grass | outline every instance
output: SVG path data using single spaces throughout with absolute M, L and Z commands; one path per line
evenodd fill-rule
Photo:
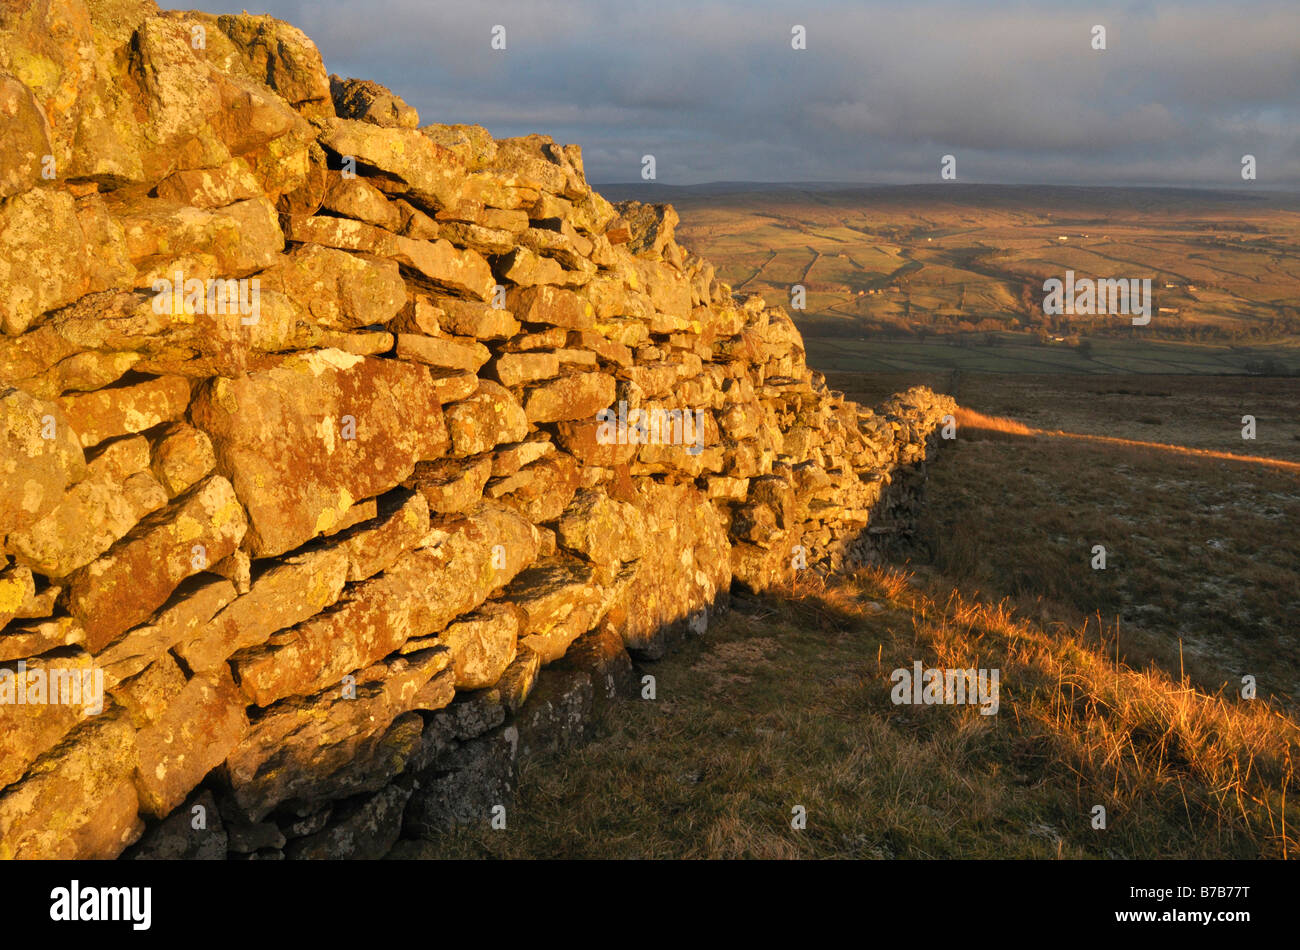
M 1296 292 L 1300 269 L 1300 206 L 1295 195 L 1182 192 L 1164 189 L 1070 189 L 947 185 L 938 187 L 804 189 L 797 186 L 751 192 L 697 188 L 643 197 L 673 200 L 683 220 L 676 231 L 683 244 L 715 263 L 719 278 L 744 292 L 762 294 L 770 303 L 789 305 L 791 285 L 801 282 L 808 291 L 807 309 L 794 315 L 806 337 L 844 337 L 864 345 L 825 340 L 816 362 L 825 369 L 841 349 L 837 370 L 926 369 L 943 366 L 986 372 L 1043 372 L 1053 363 L 1066 372 L 1253 372 L 1248 363 L 1273 359 L 1271 375 L 1300 368 L 1300 298 Z M 1042 311 L 1043 281 L 1071 270 L 1081 276 L 1151 280 L 1151 323 L 1135 329 L 1126 316 L 1047 316 Z M 1065 359 L 1034 345 L 1030 330 L 1113 343 L 1090 358 Z M 922 346 L 880 338 L 919 331 L 969 342 L 991 332 L 1014 330 L 995 353 L 974 351 L 960 342 Z M 1227 343 L 1282 344 L 1250 357 Z M 1215 348 L 1183 349 L 1178 342 L 1218 342 Z M 1153 348 L 1156 339 L 1173 345 Z
M 934 464 L 916 559 L 954 584 L 992 599 L 1011 598 L 1021 612 L 1043 623 L 1075 624 L 1088 615 L 1119 630 L 1129 658 L 1185 673 L 1204 690 L 1233 687 L 1247 674 L 1255 676 L 1261 690 L 1287 710 L 1300 710 L 1300 639 L 1300 550 L 1293 527 L 1300 522 L 1300 461 L 1246 455 L 1239 435 L 1233 452 L 1098 435 L 1042 430 L 964 410 L 958 422 L 958 437 Z M 1093 545 L 1106 547 L 1106 569 L 1092 569 Z M 1187 441 L 1216 444 L 1207 433 Z M 1180 431 L 1190 436 L 1194 422 L 1188 418 Z M 1284 441 L 1276 442 L 1279 451 L 1294 452 Z M 1132 421 L 1127 429 L 1142 430 L 1141 421 Z
M 1300 550 L 1293 527 L 1300 522 L 1300 422 L 1294 416 L 1300 381 L 1213 377 L 830 373 L 829 385 L 868 405 L 914 382 L 954 392 L 962 404 L 957 436 L 931 465 L 927 504 L 907 567 L 872 569 L 828 582 L 812 579 L 758 600 L 741 598 L 708 634 L 644 670 L 657 678 L 657 700 L 621 703 L 605 713 L 589 746 L 526 762 L 507 833 L 470 826 L 419 848 L 430 857 L 899 858 L 1283 858 L 1297 854 L 1295 753 L 1300 746 Z M 999 669 L 1002 708 L 992 717 L 972 706 L 892 704 L 890 673 L 917 660 L 929 667 Z M 1239 419 L 1248 411 L 1260 420 L 1257 440 L 1242 440 Z M 1089 564 L 1094 543 L 1107 546 L 1107 569 L 1095 572 Z M 1245 673 L 1257 678 L 1257 699 L 1240 696 Z M 807 828 L 790 828 L 794 806 L 806 808 Z M 1091 827 L 1096 805 L 1106 808 L 1106 830 Z
M 1043 628 L 1018 617 L 1007 604 L 984 604 L 949 589 L 946 595 L 896 570 L 878 569 L 835 581 L 803 584 L 758 602 L 741 600 L 707 635 L 646 670 L 657 678 L 657 698 L 615 704 L 599 723 L 598 738 L 583 747 L 526 762 L 506 833 L 470 826 L 422 847 L 429 857 L 718 858 L 1160 858 L 1288 856 L 1300 843 L 1288 804 L 1298 789 L 1291 759 L 1300 730 L 1267 702 L 1202 691 L 1160 670 L 1117 664 L 1109 635 L 1095 627 Z M 927 666 L 1001 669 L 1001 709 L 991 717 L 972 706 L 892 704 L 890 673 L 918 659 Z M 1092 828 L 1093 806 L 1107 808 L 1107 829 Z M 791 829 L 794 806 L 806 808 L 807 828 Z
M 1300 346 L 1280 343 L 1256 346 L 1235 346 L 1150 340 L 1142 337 L 1088 340 L 1093 350 L 1087 357 L 1065 342 L 1040 343 L 1029 334 L 992 333 L 995 345 L 984 345 L 990 334 L 939 337 L 933 335 L 925 341 L 823 336 L 817 334 L 831 328 L 824 319 L 809 328 L 807 319 L 801 319 L 810 363 L 826 372 L 854 373 L 955 371 L 986 374 L 1065 374 L 1104 377 L 1129 374 L 1244 375 L 1250 366 L 1269 358 L 1285 373 L 1300 374 Z

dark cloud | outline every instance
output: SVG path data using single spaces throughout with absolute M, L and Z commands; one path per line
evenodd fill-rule
M 270 12 L 304 29 L 318 43 L 330 71 L 383 81 L 419 109 L 424 122 L 472 122 L 503 136 L 539 131 L 582 146 L 592 181 L 634 181 L 643 153 L 655 154 L 660 182 L 679 184 L 713 180 L 810 180 L 918 182 L 937 180 L 941 155 L 954 154 L 962 181 L 1239 186 L 1241 155 L 1257 156 L 1260 179 L 1253 187 L 1300 188 L 1300 7 L 1292 0 L 1252 2 L 1055 4 L 942 2 L 864 3 L 712 2 L 708 0 L 518 0 L 466 3 L 462 0 L 267 0 L 250 12 Z M 791 50 L 790 29 L 795 23 L 807 27 L 808 49 Z M 1107 51 L 1089 47 L 1093 24 L 1107 27 Z M 490 49 L 490 30 L 505 25 L 508 49 Z M 203 9 L 236 13 L 241 5 L 208 2 Z

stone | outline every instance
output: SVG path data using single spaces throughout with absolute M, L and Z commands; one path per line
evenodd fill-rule
M 597 564 L 611 564 L 633 560 L 641 556 L 645 547 L 645 521 L 640 511 L 633 505 L 612 498 L 601 492 L 584 490 L 578 493 L 560 518 L 556 529 L 558 544 Z
M 516 724 L 519 735 L 518 757 L 522 760 L 538 755 L 554 753 L 581 743 L 586 737 L 593 706 L 593 689 L 591 677 L 586 672 L 574 671 L 547 670 L 541 676 L 537 686 L 516 715 Z
M 36 584 L 37 578 L 33 577 L 34 590 L 30 594 L 19 606 L 15 616 L 19 618 L 43 620 L 50 617 L 54 612 L 63 592 L 62 586 L 52 583 Z M 21 570 L 15 567 L 14 574 L 18 574 Z M 65 642 L 60 639 L 60 646 Z
M 88 711 L 94 709 L 96 697 L 82 694 L 80 703 L 18 703 L 16 695 L 21 671 L 16 662 L 6 661 L 0 669 L 0 695 L 5 695 L 5 702 L 0 703 L 0 788 L 17 782 L 35 762 L 52 749 L 75 727 L 85 719 Z M 87 654 L 69 650 L 69 655 L 44 657 L 27 654 L 25 668 L 29 674 L 40 671 L 51 688 L 55 672 L 61 675 L 60 696 L 65 682 L 69 692 L 75 683 L 79 691 L 84 682 L 83 675 L 93 669 L 93 662 Z
M 396 355 L 401 359 L 422 363 L 440 370 L 476 372 L 490 357 L 490 353 L 486 347 L 474 340 L 445 337 L 434 337 L 405 333 L 396 335 Z
M 446 373 L 431 370 L 432 382 L 436 396 L 442 404 L 459 402 L 469 398 L 477 392 L 480 380 L 474 373 L 466 371 L 462 372 Z
M 623 638 L 614 625 L 606 621 L 599 624 L 570 644 L 563 657 L 553 665 L 553 669 L 585 672 L 591 679 L 595 704 L 636 697 L 639 684 L 631 659 L 624 646 Z
M 442 514 L 449 514 L 466 510 L 481 500 L 484 487 L 493 469 L 493 460 L 491 456 L 485 454 L 463 459 L 446 459 L 433 462 L 422 462 L 418 464 L 412 477 L 406 484 L 420 492 L 426 500 L 430 510 Z
M 422 334 L 433 338 L 445 335 L 440 322 L 446 317 L 443 309 L 434 305 L 431 298 L 420 294 L 409 301 L 398 316 L 390 325 L 391 329 L 400 333 Z
M 528 388 L 523 403 L 528 421 L 533 424 L 594 418 L 597 412 L 610 406 L 615 400 L 615 383 L 613 377 L 597 372 L 566 376 Z
M 156 280 L 173 280 L 178 270 L 185 278 L 245 277 L 272 265 L 284 247 L 284 238 L 273 203 L 264 194 L 254 198 L 213 209 L 198 209 L 160 198 L 137 200 L 117 214 L 130 264 L 137 270 L 133 284 L 138 287 L 151 287 Z
M 137 731 L 142 730 L 159 720 L 169 707 L 184 690 L 186 685 L 186 676 L 176 661 L 168 653 L 159 656 L 140 672 L 126 680 L 109 686 L 108 691 L 114 704 L 123 707 Z
M 256 856 L 260 853 L 269 850 L 275 851 L 284 847 L 286 843 L 286 838 L 277 825 L 271 821 L 241 822 L 232 818 L 228 827 L 228 848 L 231 853 Z
M 52 154 L 48 124 L 44 113 L 32 92 L 25 84 L 7 71 L 0 71 L 0 116 L 4 116 L 4 139 L 6 152 L 13 157 L 0 170 L 0 199 L 24 192 L 40 183 L 44 156 Z
M 443 124 L 433 124 L 420 129 L 420 133 L 433 142 L 450 150 L 460 158 L 467 169 L 474 170 L 480 169 L 492 161 L 496 154 L 497 144 L 487 129 L 477 125 Z
M 233 660 L 242 688 L 256 705 L 265 707 L 284 697 L 320 691 L 352 671 L 372 664 L 401 647 L 406 641 L 442 630 L 452 620 L 473 609 L 506 584 L 537 555 L 537 529 L 511 511 L 483 505 L 431 530 L 425 546 L 407 553 L 382 574 L 349 588 L 348 598 L 332 609 L 272 638 L 264 646 L 238 654 Z M 439 577 L 438 585 L 429 585 L 429 577 Z
M 67 488 L 85 477 L 87 468 L 80 441 L 58 404 L 35 398 L 19 390 L 0 384 L 0 534 L 25 529 L 46 515 L 62 501 Z
M 232 158 L 220 167 L 178 170 L 159 182 L 155 189 L 158 197 L 176 204 L 206 209 L 221 208 L 236 202 L 261 197 L 261 186 L 246 160 L 242 158 Z
M 322 200 L 322 207 L 341 216 L 354 219 L 396 233 L 400 231 L 402 224 L 402 215 L 396 206 L 390 203 L 385 194 L 361 177 L 345 177 L 340 172 L 330 171 L 327 176 L 327 187 Z
M 310 811 L 304 816 L 292 819 L 286 818 L 277 819 L 278 824 L 286 839 L 300 838 L 315 834 L 324 828 L 329 822 L 334 810 L 334 804 L 327 804 L 317 809 Z
M 445 408 L 447 430 L 452 444 L 451 454 L 459 456 L 476 455 L 490 450 L 499 444 L 522 441 L 528 433 L 530 419 L 512 394 L 498 383 L 481 379 L 473 396 Z
M 343 79 L 331 74 L 329 81 L 335 109 L 339 117 L 367 122 L 381 127 L 414 129 L 419 126 L 418 112 L 384 86 L 369 80 Z
M 123 715 L 102 714 L 91 718 L 17 783 L 0 792 L 0 859 L 111 859 L 140 836 L 144 826 L 137 815 L 137 795 L 131 778 L 135 756 L 135 733 Z
M 580 198 L 586 191 L 580 169 L 574 162 L 573 156 L 547 136 L 538 134 L 498 140 L 496 153 L 492 167 L 510 178 L 543 191 L 569 198 Z
M 503 598 L 521 611 L 523 617 L 519 637 L 520 644 L 538 655 L 543 664 L 559 659 L 571 643 L 597 623 L 600 618 L 595 610 L 604 600 L 604 592 L 596 582 L 591 569 L 578 563 L 535 567 L 523 572 L 503 594 Z
M 309 118 L 325 119 L 333 115 L 330 85 L 318 50 L 302 31 L 285 22 L 269 16 L 244 14 L 218 16 L 217 22 L 222 32 L 228 36 L 242 56 L 250 74 L 261 78 L 284 99 Z
M 439 236 L 446 239 L 456 246 L 471 249 L 485 256 L 495 256 L 509 253 L 516 247 L 517 235 L 509 231 L 489 228 L 472 223 L 459 221 L 446 221 L 439 228 Z
M 620 443 L 615 439 L 606 438 L 609 426 L 595 417 L 560 422 L 555 426 L 557 444 L 571 454 L 584 466 L 613 467 L 626 464 L 637 455 L 639 448 L 636 444 Z
M 0 637 L 0 661 L 18 660 L 56 651 L 63 647 L 85 646 L 85 630 L 75 618 L 62 616 L 56 617 L 37 618 L 32 622 L 12 622 Z M 13 572 L 18 574 L 27 569 L 21 567 Z M 60 588 L 49 588 L 56 591 Z
M 495 478 L 513 475 L 525 466 L 554 452 L 555 447 L 544 434 L 540 433 L 531 436 L 525 441 L 513 444 L 499 446 L 492 455 L 492 464 L 491 473 Z
M 426 537 L 430 525 L 428 500 L 421 493 L 399 488 L 384 498 L 378 517 L 353 527 L 340 534 L 338 543 L 342 548 L 348 563 L 347 581 L 354 582 L 364 580 L 390 567 L 403 553 L 416 547 Z
M 545 352 L 536 351 L 521 353 L 504 353 L 492 361 L 490 372 L 503 386 L 512 387 L 540 380 L 549 379 L 559 375 L 560 366 L 558 356 L 553 352 Z
M 489 482 L 485 493 L 503 505 L 517 511 L 534 524 L 546 523 L 559 517 L 573 497 L 579 483 L 579 473 L 576 461 L 566 453 L 551 453 L 538 461 L 528 464 L 514 474 Z
M 337 601 L 343 590 L 350 568 L 348 551 L 340 545 L 303 552 L 273 563 L 259 572 L 246 593 L 232 599 L 189 636 L 178 638 L 173 644 L 176 653 L 194 672 L 216 670 L 239 650 L 263 644 L 274 632 L 289 628 L 318 614 Z
M 400 725 L 406 736 L 390 734 L 400 716 L 415 707 L 420 689 L 446 668 L 450 658 L 446 651 L 430 650 L 393 659 L 357 673 L 353 698 L 345 698 L 341 680 L 325 691 L 280 702 L 257 718 L 244 740 L 230 753 L 225 766 L 235 801 L 251 820 L 260 821 L 281 803 L 328 801 L 383 787 L 414 749 L 420 731 L 418 715 Z M 375 763 L 386 746 L 403 760 L 365 774 L 358 766 Z M 347 781 L 339 781 L 341 771 L 356 770 Z
M 547 257 L 542 257 L 527 248 L 516 247 L 513 251 L 499 258 L 496 270 L 503 280 L 520 287 L 535 288 L 563 283 L 565 279 L 565 271 L 557 261 Z
M 160 511 L 149 516 L 103 555 L 70 576 L 68 588 L 69 610 L 85 626 L 87 650 L 95 654 L 119 635 L 150 617 L 183 580 L 233 552 L 247 530 L 247 520 L 229 481 L 213 475 Z
M 618 627 L 629 650 L 652 659 L 663 655 L 670 640 L 681 632 L 689 622 L 716 603 L 724 601 L 731 584 L 730 542 L 720 517 L 698 489 L 687 485 L 663 485 L 640 479 L 635 497 L 628 500 L 639 508 L 646 522 L 646 547 L 636 564 L 634 580 L 618 593 L 607 616 Z
M 4 628 L 13 617 L 17 615 L 24 604 L 29 602 L 35 596 L 35 585 L 30 568 L 19 565 L 0 569 L 0 631 Z M 3 654 L 3 646 L 0 646 L 0 659 L 4 659 Z M 6 642 L 0 639 L 0 644 Z
M 437 642 L 451 651 L 456 688 L 466 690 L 484 688 L 495 684 L 516 656 L 516 643 L 520 625 L 519 612 L 507 604 L 489 601 L 474 612 L 451 623 L 438 637 Z
M 141 359 L 140 353 L 100 353 L 93 350 L 72 355 L 39 372 L 38 376 L 18 381 L 20 388 L 39 398 L 52 398 L 69 391 L 90 391 L 110 385 L 119 379 Z
M 191 412 L 192 422 L 212 438 L 220 471 L 226 474 L 249 513 L 251 553 L 259 557 L 278 555 L 335 526 L 354 501 L 385 492 L 408 478 L 418 461 L 440 457 L 448 442 L 427 368 L 388 360 L 358 357 L 333 349 L 288 358 L 276 367 L 235 379 L 219 378 L 197 396 Z
M 498 174 L 488 171 L 469 174 L 465 178 L 461 194 L 461 198 L 476 201 L 487 207 L 508 210 L 517 210 L 529 208 L 540 198 L 540 192 L 536 188 L 502 179 Z
M 396 782 L 382 789 L 373 795 L 352 803 L 344 803 L 337 807 L 328 827 L 322 831 L 293 841 L 286 847 L 286 857 L 292 860 L 316 859 L 376 860 L 386 856 L 401 835 L 404 810 L 413 789 L 407 784 Z
M 236 588 L 229 580 L 204 573 L 189 578 L 181 583 L 165 605 L 143 626 L 133 628 L 95 655 L 97 664 L 104 669 L 106 682 L 110 688 L 161 657 L 188 639 L 206 631 L 214 616 L 236 598 Z M 200 672 L 192 664 L 188 664 L 193 671 Z
M 443 329 L 450 333 L 473 337 L 479 340 L 504 340 L 515 336 L 520 331 L 520 325 L 509 310 L 501 309 L 474 301 L 462 300 L 454 298 L 439 298 L 438 305 L 442 312 L 441 324 Z
M 555 350 L 563 346 L 567 337 L 567 331 L 559 327 L 535 328 L 532 332 L 518 334 L 506 343 L 504 352 L 527 352 L 539 350 Z
M 507 250 L 516 243 L 542 256 L 554 258 L 567 270 L 582 270 L 593 266 L 585 259 L 591 252 L 591 243 L 577 234 L 567 222 L 563 222 L 560 230 L 530 228 L 517 235 L 501 231 L 501 242 Z
M 311 243 L 296 247 L 258 276 L 264 290 L 281 292 L 293 300 L 298 308 L 313 325 L 323 328 L 345 330 L 389 323 L 405 304 L 406 290 L 396 261 L 364 256 Z
M 542 665 L 542 656 L 523 643 L 517 645 L 516 658 L 506 669 L 496 684 L 473 695 L 482 697 L 484 701 L 497 704 L 512 713 L 518 710 L 526 700 L 534 687 Z
M 105 289 L 105 284 L 96 285 L 92 274 L 93 262 L 87 252 L 86 239 L 76 213 L 75 200 L 67 192 L 46 187 L 29 190 L 0 202 L 0 286 L 7 288 L 0 300 L 0 330 L 8 334 L 19 335 L 44 313 L 72 302 L 86 293 Z
M 680 219 L 672 205 L 643 203 L 636 201 L 627 201 L 614 204 L 620 218 L 620 227 L 627 230 L 626 239 L 620 234 L 620 243 L 625 243 L 632 253 L 653 259 L 661 258 L 666 247 L 673 241 L 675 228 Z
M 436 220 L 430 217 L 418 208 L 401 198 L 391 198 L 391 202 L 397 210 L 400 218 L 398 232 L 402 236 L 421 241 L 433 241 L 439 237 L 439 227 Z
M 350 218 L 287 216 L 285 237 L 293 242 L 320 244 L 346 251 L 357 251 L 392 260 L 407 269 L 407 276 L 432 290 L 487 300 L 495 283 L 487 262 L 474 251 L 461 251 L 445 240 L 419 240 L 403 237 Z
M 164 817 L 182 802 L 190 790 L 213 768 L 223 762 L 248 730 L 243 697 L 233 682 L 229 670 L 224 668 L 217 672 L 196 674 L 156 721 L 136 734 L 138 761 L 136 780 L 141 810 L 156 817 Z
M 153 440 L 149 467 L 155 478 L 170 499 L 183 493 L 213 470 L 217 461 L 211 442 L 205 433 L 185 423 L 175 423 L 170 425 Z
M 495 281 L 485 260 L 473 250 L 461 250 L 444 240 L 418 240 L 390 233 L 372 225 L 346 218 L 315 216 L 288 216 L 285 234 L 290 242 L 313 243 L 342 250 L 355 251 L 393 260 L 406 269 L 409 277 L 430 289 L 485 300 L 491 296 Z
M 149 471 L 149 445 L 143 437 L 135 436 L 112 443 L 88 465 L 86 477 L 71 489 L 54 509 L 33 525 L 9 536 L 8 545 L 21 562 L 49 577 L 62 578 L 92 561 L 133 528 L 144 516 L 168 504 L 168 494 Z
M 413 792 L 406 809 L 403 826 L 403 834 L 418 838 L 433 838 L 460 825 L 490 826 L 493 807 L 511 802 L 515 786 L 518 733 L 514 726 L 505 726 L 492 733 L 460 746 L 428 769 L 417 774 Z
M 590 329 L 596 325 L 596 309 L 575 292 L 552 286 L 526 286 L 507 292 L 507 306 L 517 319 L 525 323 L 542 324 L 576 330 Z
M 193 796 L 167 818 L 149 828 L 137 843 L 127 851 L 124 857 L 133 860 L 226 860 L 229 842 L 213 793 L 206 789 Z
M 161 424 L 182 418 L 190 401 L 190 383 L 180 375 L 147 379 L 138 383 L 91 392 L 66 395 L 59 400 L 69 422 L 78 435 L 83 446 L 90 447 L 117 436 L 142 432 Z
M 340 156 L 351 156 L 359 164 L 371 166 L 401 183 L 409 196 L 419 204 L 435 210 L 453 206 L 460 194 L 464 163 L 456 153 L 412 129 L 383 127 L 352 119 L 338 118 L 329 121 L 320 140 L 323 145 Z

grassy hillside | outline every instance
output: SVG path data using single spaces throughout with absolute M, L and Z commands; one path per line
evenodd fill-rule
M 927 513 L 901 564 L 825 583 L 810 577 L 775 596 L 743 601 L 705 636 L 644 671 L 657 677 L 657 699 L 627 701 L 604 719 L 593 744 L 528 764 L 507 832 L 467 828 L 426 849 L 429 855 L 573 857 L 1240 858 L 1290 856 L 1300 844 L 1294 816 L 1300 687 L 1300 550 L 1293 527 L 1300 521 L 1300 422 L 1293 417 L 1300 381 L 1172 377 L 905 376 L 901 379 L 955 388 L 963 406 L 957 435 L 932 466 Z M 1000 669 L 1000 711 L 988 717 L 973 705 L 895 706 L 890 673 L 918 660 L 927 667 Z M 870 403 L 897 386 L 894 376 L 831 374 L 830 384 Z M 1258 440 L 1241 440 L 1239 419 L 1248 410 L 1260 419 Z M 1104 572 L 1089 564 L 1096 543 L 1108 548 Z M 1256 678 L 1257 698 L 1242 699 L 1242 674 Z M 796 804 L 807 809 L 807 828 L 789 826 Z M 1091 827 L 1096 804 L 1107 809 L 1106 830 Z
M 1017 617 L 1009 607 L 979 603 L 953 591 L 943 592 L 893 571 L 866 571 L 828 587 L 810 583 L 758 602 L 741 601 L 720 625 L 666 660 L 645 668 L 657 678 L 657 700 L 628 700 L 604 719 L 598 739 L 576 750 L 530 761 L 506 831 L 465 827 L 437 844 L 421 844 L 426 856 L 568 857 L 1147 858 L 1284 856 L 1300 845 L 1287 809 L 1298 788 L 1291 758 L 1300 730 L 1261 699 L 1247 703 L 1227 693 L 1205 693 L 1165 672 L 1116 663 L 1113 637 L 1094 626 L 1047 629 Z M 892 704 L 890 673 L 920 658 L 927 666 L 1000 668 L 1001 704 L 997 715 L 984 716 L 976 706 Z M 1108 812 L 1105 831 L 1092 828 L 1095 804 Z M 791 828 L 795 805 L 806 809 L 806 829 Z
M 1173 190 L 952 185 L 885 188 L 719 188 L 635 189 L 639 198 L 674 202 L 682 216 L 678 239 L 716 264 L 719 276 L 740 291 L 761 294 L 771 303 L 791 306 L 791 285 L 802 284 L 807 292 L 806 309 L 793 314 L 813 347 L 821 342 L 823 358 L 853 361 L 833 368 L 863 371 L 933 365 L 992 372 L 1247 372 L 1292 373 L 1300 371 L 1300 197 L 1284 193 L 1208 192 Z M 1152 279 L 1152 322 L 1140 328 L 1123 316 L 1044 315 L 1042 281 L 1063 278 L 1068 269 L 1079 277 Z M 1099 341 L 1094 354 L 1078 358 L 1071 346 L 1081 338 Z M 928 339 L 942 338 L 943 351 L 902 347 Z M 1249 348 L 1266 344 L 1280 346 L 1263 353 Z M 1154 342 L 1202 346 L 1150 346 Z

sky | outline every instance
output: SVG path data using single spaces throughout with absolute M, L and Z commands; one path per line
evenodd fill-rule
M 823 181 L 886 184 L 939 182 L 943 157 L 951 154 L 958 183 L 1137 185 L 1300 190 L 1300 4 L 1297 0 L 1221 2 L 976 2 L 912 0 L 805 3 L 722 0 L 210 0 L 198 7 L 209 12 L 269 13 L 300 27 L 315 41 L 330 72 L 382 82 L 420 111 L 421 123 L 479 123 L 499 137 L 540 132 L 582 146 L 588 179 L 594 183 L 640 181 L 644 155 L 654 155 L 657 182 L 676 185 L 718 181 Z M 1242 181 L 1242 159 L 1255 156 L 1257 179 Z M 1094 25 L 1105 26 L 1106 50 L 1094 50 Z M 805 27 L 806 49 L 793 49 L 793 27 Z M 504 27 L 505 49 L 492 49 L 493 28 Z

